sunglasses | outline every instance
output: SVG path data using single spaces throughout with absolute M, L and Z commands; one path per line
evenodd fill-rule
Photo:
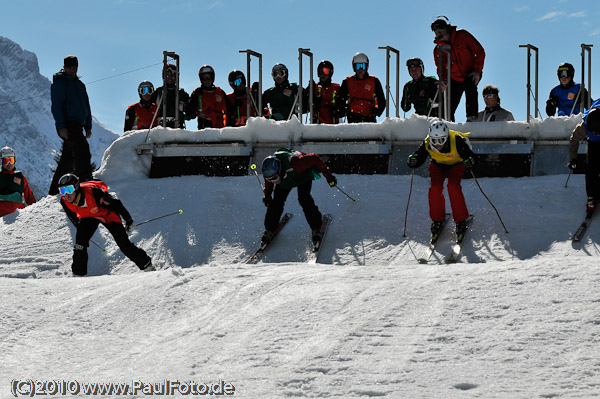
M 69 194 L 73 194 L 75 190 L 75 188 L 72 184 L 68 186 L 61 187 L 60 186 L 59 191 L 61 195 Z
M 6 158 L 2 158 L 2 164 L 4 165 L 11 164 L 15 164 L 15 157 L 4 157 Z
M 488 99 L 494 98 L 495 94 L 483 94 L 483 98 Z
M 142 87 L 144 88 L 140 88 L 139 91 L 140 95 L 146 95 L 151 94 L 153 93 L 153 89 L 150 87 Z
M 355 71 L 358 71 L 362 69 L 362 70 L 366 70 L 366 63 L 362 62 L 363 63 L 355 63 L 354 66 Z
M 273 78 L 282 78 L 286 77 L 286 73 L 285 70 L 277 70 L 279 71 L 274 71 L 272 74 Z

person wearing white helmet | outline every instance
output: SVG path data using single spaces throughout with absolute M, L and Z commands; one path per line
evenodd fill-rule
M 21 209 L 36 202 L 35 198 L 24 174 L 20 171 L 16 170 L 16 158 L 14 150 L 10 147 L 6 146 L 0 149 L 0 156 L 2 164 L 0 176 L 0 217 L 13 213 L 17 209 Z
M 428 197 L 429 203 L 429 211 L 432 222 L 431 229 L 432 239 L 439 235 L 441 227 L 446 215 L 445 202 L 443 191 L 445 179 L 448 179 L 447 187 L 452 210 L 452 215 L 456 225 L 456 231 L 457 241 L 461 241 L 467 229 L 466 220 L 470 216 L 462 190 L 461 181 L 466 169 L 474 167 L 474 154 L 468 140 L 469 133 L 463 133 L 449 129 L 445 122 L 438 121 L 431 124 L 428 135 L 416 151 L 409 156 L 407 164 L 410 168 L 415 169 L 422 165 L 429 155 L 431 159 L 429 166 L 431 181 Z
M 381 83 L 377 77 L 368 74 L 369 60 L 366 54 L 359 52 L 354 55 L 352 62 L 352 67 L 355 74 L 346 78 L 342 82 L 339 93 L 338 108 L 338 115 L 346 115 L 348 123 L 373 122 L 377 122 L 377 117 L 382 115 L 386 106 L 386 101 L 384 92 Z
M 154 86 L 150 81 L 144 80 L 138 86 L 138 94 L 140 98 L 140 101 L 129 106 L 126 112 L 124 127 L 124 131 L 148 129 L 158 126 L 160 111 L 155 103 L 152 102 L 152 96 L 154 92 Z

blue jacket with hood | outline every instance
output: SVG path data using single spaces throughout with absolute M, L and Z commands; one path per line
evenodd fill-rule
M 78 77 L 67 74 L 62 70 L 53 76 L 53 83 L 51 86 L 51 95 L 52 105 L 51 109 L 57 130 L 67 127 L 67 122 L 72 122 L 82 125 L 86 130 L 92 128 L 92 118 L 88 95 L 84 83 L 80 81 Z

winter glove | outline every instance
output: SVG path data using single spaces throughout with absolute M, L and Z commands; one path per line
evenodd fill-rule
M 335 176 L 331 174 L 331 173 L 329 170 L 324 173 L 326 180 L 330 186 L 331 187 L 335 187 L 337 184 L 337 180 Z
M 134 220 L 131 218 L 125 222 L 125 228 L 127 232 L 127 233 L 131 233 L 133 230 L 133 226 Z
M 272 201 L 272 197 L 270 195 L 268 196 L 265 195 L 262 200 L 265 206 L 268 207 Z
M 416 155 L 412 154 L 408 157 L 407 164 L 410 167 L 408 168 L 414 169 L 417 167 L 418 159 Z
M 556 109 L 560 104 L 560 102 L 558 98 L 554 96 L 553 96 L 547 100 L 546 107 L 546 112 L 548 116 L 554 116 Z
M 384 110 L 377 107 L 372 107 L 371 110 L 372 114 L 378 117 L 382 115 L 383 111 Z
M 577 166 L 577 161 L 575 159 L 568 161 L 567 167 L 571 170 L 575 170 Z
M 471 157 L 469 157 L 463 160 L 463 164 L 465 165 L 467 169 L 469 169 L 473 168 L 474 164 L 474 159 Z

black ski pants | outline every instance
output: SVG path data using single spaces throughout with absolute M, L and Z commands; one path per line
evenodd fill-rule
M 451 102 L 451 121 L 455 121 L 455 114 L 463 94 L 465 94 L 466 108 L 466 118 L 473 117 L 477 118 L 478 114 L 478 91 L 476 86 L 470 77 L 467 77 L 463 82 L 459 81 L 451 80 L 450 96 Z
M 587 195 L 600 200 L 600 142 L 588 141 L 587 160 L 587 165 L 585 178 Z
M 49 195 L 54 195 L 58 194 L 58 181 L 65 173 L 73 173 L 79 177 L 80 181 L 84 181 L 88 180 L 92 177 L 91 162 L 91 155 L 88 142 L 83 131 L 83 127 L 77 123 L 69 122 L 67 126 L 68 132 L 68 137 L 63 141 L 61 157 L 59 161 L 50 186 Z
M 135 246 L 130 240 L 123 224 L 118 222 L 104 223 L 95 218 L 82 218 L 79 222 L 76 234 L 72 268 L 73 273 L 78 276 L 85 276 L 87 273 L 87 266 L 88 258 L 87 249 L 91 238 L 101 222 L 107 228 L 115 240 L 121 251 L 141 269 L 151 260 L 144 250 Z
M 321 227 L 322 220 L 322 216 L 311 195 L 312 181 L 311 180 L 297 187 L 298 195 L 298 201 L 303 210 L 306 219 L 311 229 L 317 229 Z M 292 189 L 282 189 L 279 185 L 275 185 L 274 196 L 267 209 L 264 222 L 265 227 L 267 230 L 274 231 L 277 229 L 281 216 L 283 213 L 285 202 Z
M 361 114 L 355 113 L 351 113 L 349 112 L 347 116 L 347 122 L 350 123 L 359 123 L 370 122 L 375 123 L 377 122 L 376 117 L 375 115 L 367 116 Z

